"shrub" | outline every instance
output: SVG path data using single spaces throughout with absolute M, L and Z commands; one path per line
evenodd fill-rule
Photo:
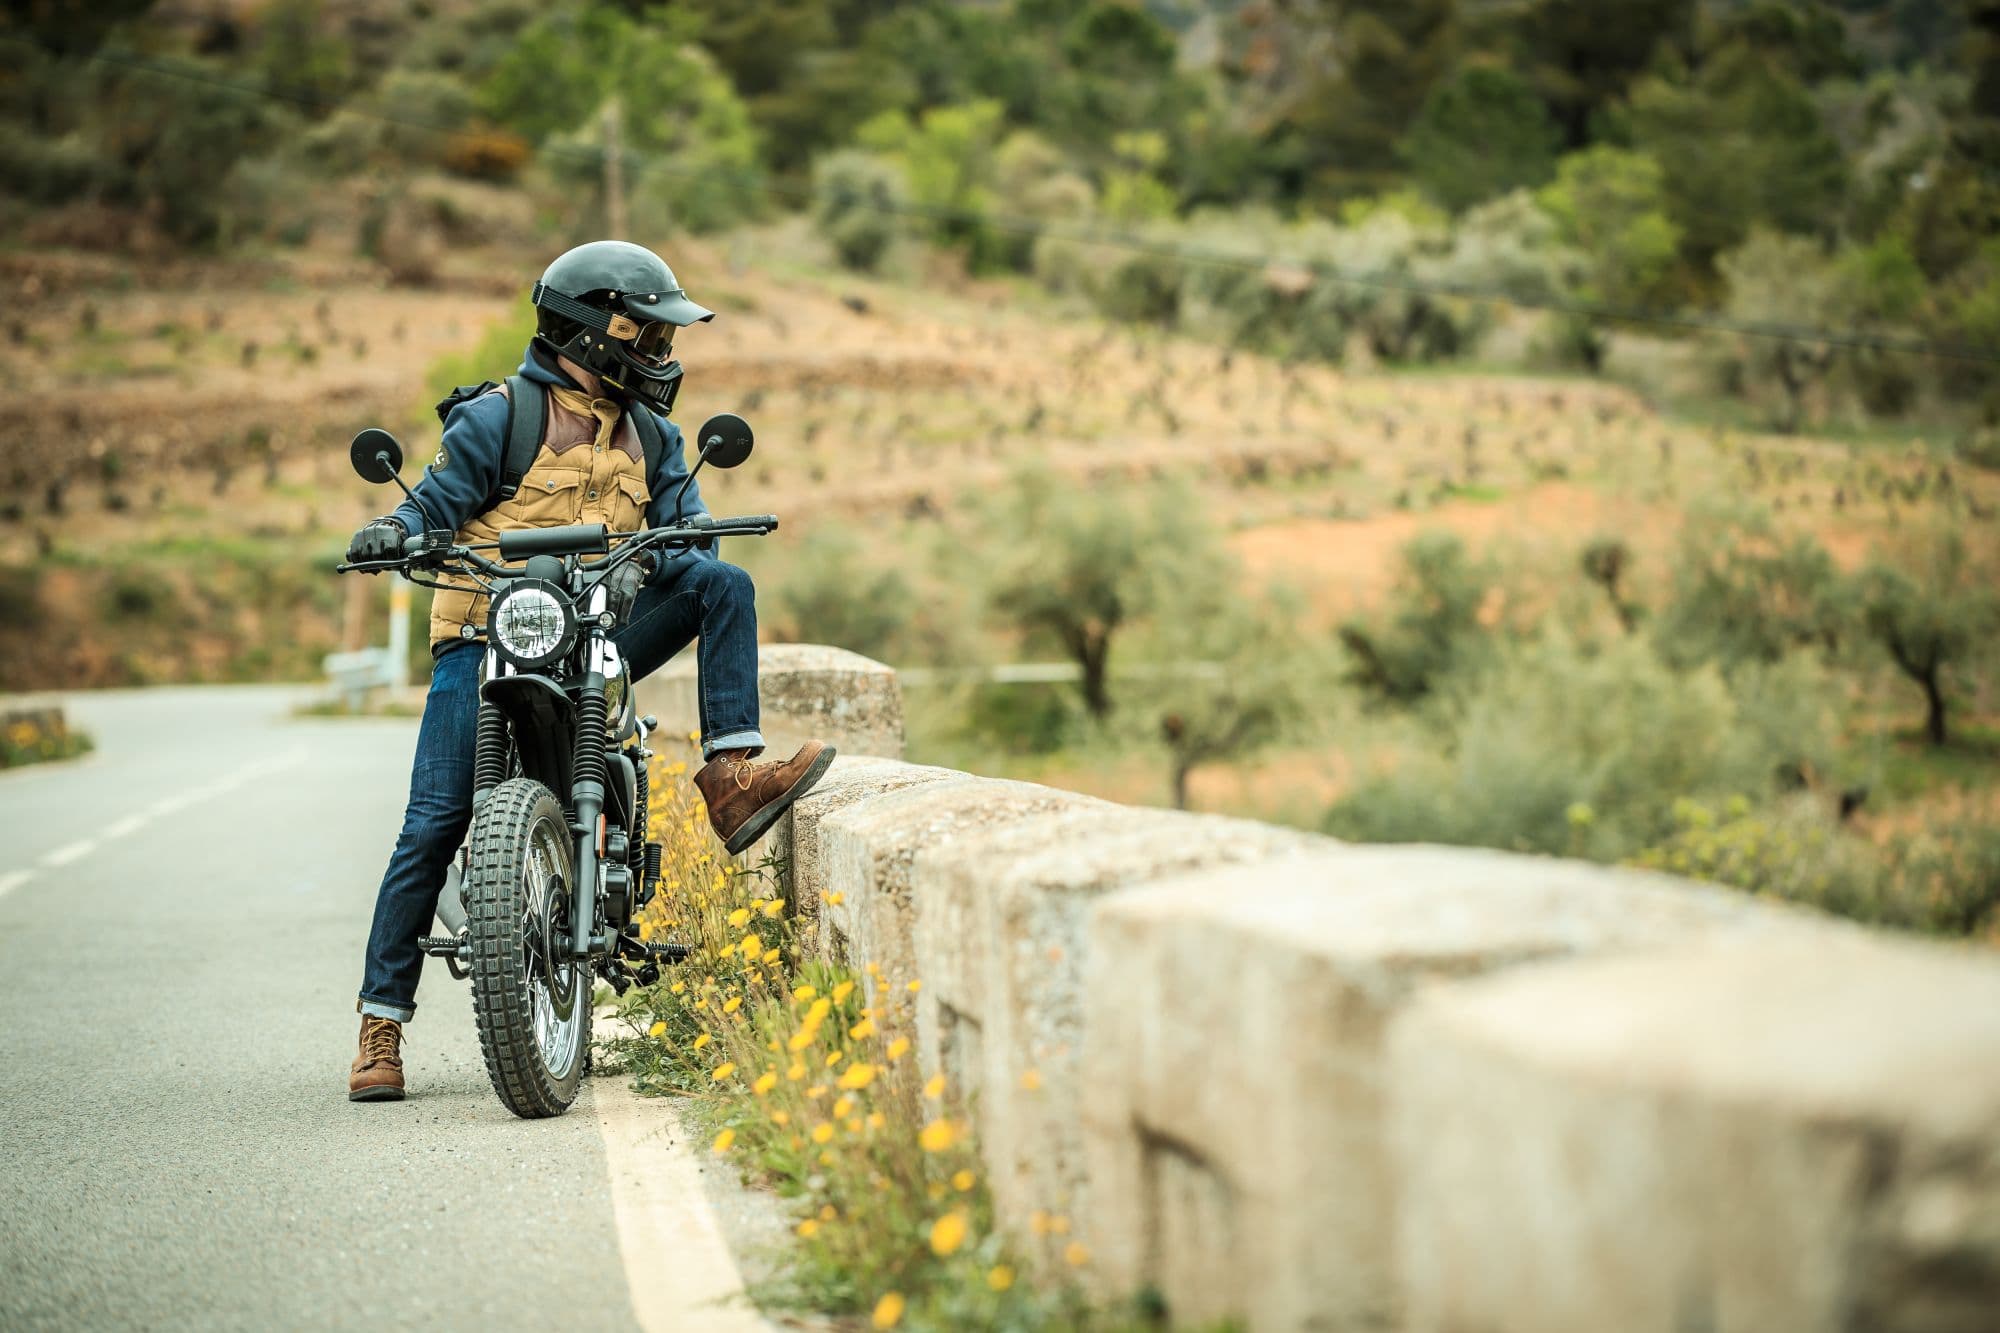
M 844 150 L 821 157 L 813 166 L 813 182 L 818 221 L 843 265 L 864 272 L 873 272 L 906 225 L 900 211 L 908 204 L 908 185 L 900 166 L 882 155 L 859 150 Z
M 1402 550 L 1403 567 L 1391 597 L 1395 606 L 1384 621 L 1349 620 L 1338 632 L 1350 660 L 1348 679 L 1381 702 L 1411 704 L 1436 692 L 1453 676 L 1485 657 L 1489 636 L 1479 622 L 1479 613 L 1492 585 L 1493 571 L 1489 563 L 1473 560 L 1458 535 L 1436 529 L 1416 535 Z
M 1852 619 L 1848 590 L 1826 549 L 1809 533 L 1781 533 L 1768 510 L 1749 504 L 1721 502 L 1695 507 L 1683 525 L 1676 550 L 1672 593 L 1657 622 L 1657 641 L 1663 654 L 1680 666 L 1711 661 L 1730 667 L 1743 662 L 1774 663 L 1802 646 L 1837 650 Z
M 1678 672 L 1642 637 L 1619 638 L 1592 652 L 1564 636 L 1551 636 L 1506 652 L 1490 671 L 1458 685 L 1443 713 L 1443 744 L 1423 747 L 1365 779 L 1328 814 L 1329 830 L 1371 842 L 1424 840 L 1618 860 L 1672 836 L 1676 800 L 1719 801 L 1742 792 L 1761 800 L 1823 761 L 1827 750 L 1826 688 L 1816 669 L 1797 659 L 1735 686 L 1711 665 Z
M 1451 79 L 1434 86 L 1401 148 L 1417 179 L 1433 197 L 1455 212 L 1517 187 L 1542 185 L 1552 174 L 1561 137 L 1540 98 L 1529 85 L 1505 67 L 1473 63 Z
M 867 561 L 857 540 L 836 528 L 815 533 L 806 540 L 777 591 L 776 600 L 790 633 L 799 641 L 834 645 L 886 661 L 907 661 L 908 632 L 914 612 L 914 591 L 900 570 Z

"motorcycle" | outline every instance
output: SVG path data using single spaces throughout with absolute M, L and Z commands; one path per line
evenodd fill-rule
M 636 919 L 658 885 L 662 848 L 647 839 L 649 737 L 656 719 L 638 716 L 629 671 L 609 634 L 631 607 L 611 604 L 608 576 L 644 550 L 668 550 L 729 536 L 762 536 L 778 528 L 773 514 L 722 519 L 702 515 L 680 524 L 621 534 L 591 523 L 505 532 L 494 542 L 464 544 L 438 526 L 406 539 L 401 559 L 338 564 L 336 572 L 394 572 L 433 589 L 445 572 L 469 578 L 491 598 L 484 641 L 471 827 L 439 897 L 442 934 L 422 938 L 423 952 L 443 959 L 454 978 L 470 980 L 477 1032 L 494 1091 L 510 1110 L 525 1119 L 561 1115 L 571 1106 L 588 1065 L 593 974 L 619 991 L 658 980 L 661 965 L 686 957 L 686 947 L 641 941 Z M 390 432 L 371 427 L 353 437 L 349 459 L 364 481 L 396 484 L 430 518 L 402 477 L 403 450 Z M 691 480 L 704 464 L 735 468 L 752 453 L 753 431 L 739 416 L 722 413 L 702 424 Z

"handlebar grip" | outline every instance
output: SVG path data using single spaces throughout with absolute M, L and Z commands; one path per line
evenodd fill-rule
M 516 529 L 500 533 L 498 540 L 498 551 L 503 560 L 521 559 L 536 555 L 605 554 L 610 550 L 607 525 L 599 523 L 543 528 Z
M 713 520 L 714 526 L 718 528 L 742 527 L 751 528 L 762 528 L 768 531 L 776 530 L 779 525 L 778 516 L 769 514 L 727 517 Z

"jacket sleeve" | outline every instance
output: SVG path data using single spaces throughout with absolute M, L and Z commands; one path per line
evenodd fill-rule
M 675 497 L 682 483 L 689 475 L 682 433 L 675 424 L 660 416 L 665 446 L 650 481 L 651 500 L 647 512 L 648 526 L 663 526 L 709 512 L 701 497 L 698 482 L 690 483 L 676 510 Z M 670 554 L 655 571 L 652 581 L 660 581 L 694 561 L 719 559 L 712 539 L 704 546 Z
M 495 391 L 457 405 L 445 421 L 439 452 L 413 489 L 438 526 L 453 531 L 484 510 L 499 479 L 509 412 L 507 395 Z M 392 516 L 412 535 L 430 526 L 417 506 L 406 498 Z

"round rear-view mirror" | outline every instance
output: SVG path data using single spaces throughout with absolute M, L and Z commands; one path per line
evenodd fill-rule
M 360 432 L 353 438 L 350 447 L 350 460 L 355 472 L 363 479 L 377 484 L 390 482 L 399 474 L 403 461 L 403 453 L 400 444 L 391 433 L 381 428 L 370 427 Z
M 731 468 L 741 465 L 751 454 L 755 437 L 748 422 L 734 413 L 720 413 L 709 418 L 702 424 L 696 437 L 700 455 L 710 465 L 723 468 Z

